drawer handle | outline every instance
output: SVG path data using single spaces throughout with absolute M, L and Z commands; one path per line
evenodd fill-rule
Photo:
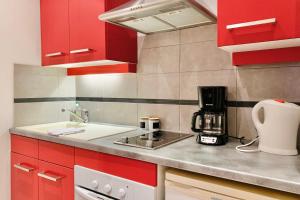
M 37 174 L 38 176 L 47 180 L 51 181 L 56 182 L 62 179 L 63 177 L 51 175 L 51 176 L 45 173 L 45 172 L 41 172 Z
M 29 167 L 22 166 L 22 164 L 21 164 L 14 164 L 14 168 L 15 168 L 28 173 L 35 170 L 33 169 L 35 168 Z
M 242 23 L 237 24 L 227 25 L 227 30 L 231 30 L 241 28 L 254 26 L 268 24 L 275 24 L 276 22 L 276 18 L 269 18 L 271 19 L 267 19 L 254 21 Z
M 44 55 L 47 57 L 55 57 L 64 55 L 64 53 L 62 52 L 54 52 L 56 53 L 51 53 Z
M 70 54 L 74 54 L 87 53 L 92 51 L 92 49 L 88 48 L 84 48 L 86 49 L 82 49 L 74 50 L 70 51 Z

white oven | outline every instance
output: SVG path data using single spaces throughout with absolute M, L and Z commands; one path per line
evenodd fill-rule
M 160 195 L 157 188 L 139 183 L 129 180 L 94 170 L 79 166 L 75 166 L 75 200 L 160 200 Z

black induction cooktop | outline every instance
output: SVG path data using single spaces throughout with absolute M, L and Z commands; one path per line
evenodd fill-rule
M 140 135 L 131 137 L 124 137 L 114 142 L 116 144 L 123 145 L 140 148 L 149 149 L 154 150 L 162 147 L 179 141 L 194 136 L 191 134 L 180 133 L 165 131 L 158 131 L 156 132 L 152 132 L 144 133 Z

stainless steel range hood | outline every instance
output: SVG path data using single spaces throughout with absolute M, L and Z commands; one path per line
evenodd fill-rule
M 169 31 L 203 25 L 214 23 L 216 22 L 216 17 L 201 5 L 195 0 L 131 0 L 131 1 L 123 5 L 103 14 L 99 16 L 99 19 L 103 21 L 130 28 L 142 33 L 147 34 L 158 32 Z

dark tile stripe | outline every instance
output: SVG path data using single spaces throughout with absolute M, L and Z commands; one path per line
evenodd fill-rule
M 232 102 L 228 102 L 228 106 L 231 107 L 253 107 L 259 102 L 253 101 L 230 101 Z
M 44 98 L 16 98 L 14 99 L 14 103 L 29 103 L 46 102 L 51 102 L 68 101 L 76 101 L 76 98 L 74 97 L 49 97 L 51 98 L 46 97 Z
M 130 98 L 111 98 L 93 97 L 77 97 L 76 100 L 79 101 L 83 101 L 100 102 L 110 102 L 127 103 L 142 103 L 159 104 L 173 104 L 178 105 L 180 104 L 180 100 L 164 99 L 148 99 Z
M 54 97 L 52 98 L 18 98 L 14 99 L 15 104 L 16 103 L 27 103 L 48 102 L 69 101 L 75 101 L 96 102 L 105 102 L 126 103 L 132 103 L 151 104 L 159 104 L 180 105 L 198 105 L 198 100 L 187 100 L 165 99 L 152 99 L 130 98 L 115 98 L 93 97 Z M 255 101 L 228 101 L 227 103 L 228 107 L 242 107 L 249 108 L 254 107 L 257 102 Z M 296 102 L 296 104 L 300 105 L 300 102 Z

